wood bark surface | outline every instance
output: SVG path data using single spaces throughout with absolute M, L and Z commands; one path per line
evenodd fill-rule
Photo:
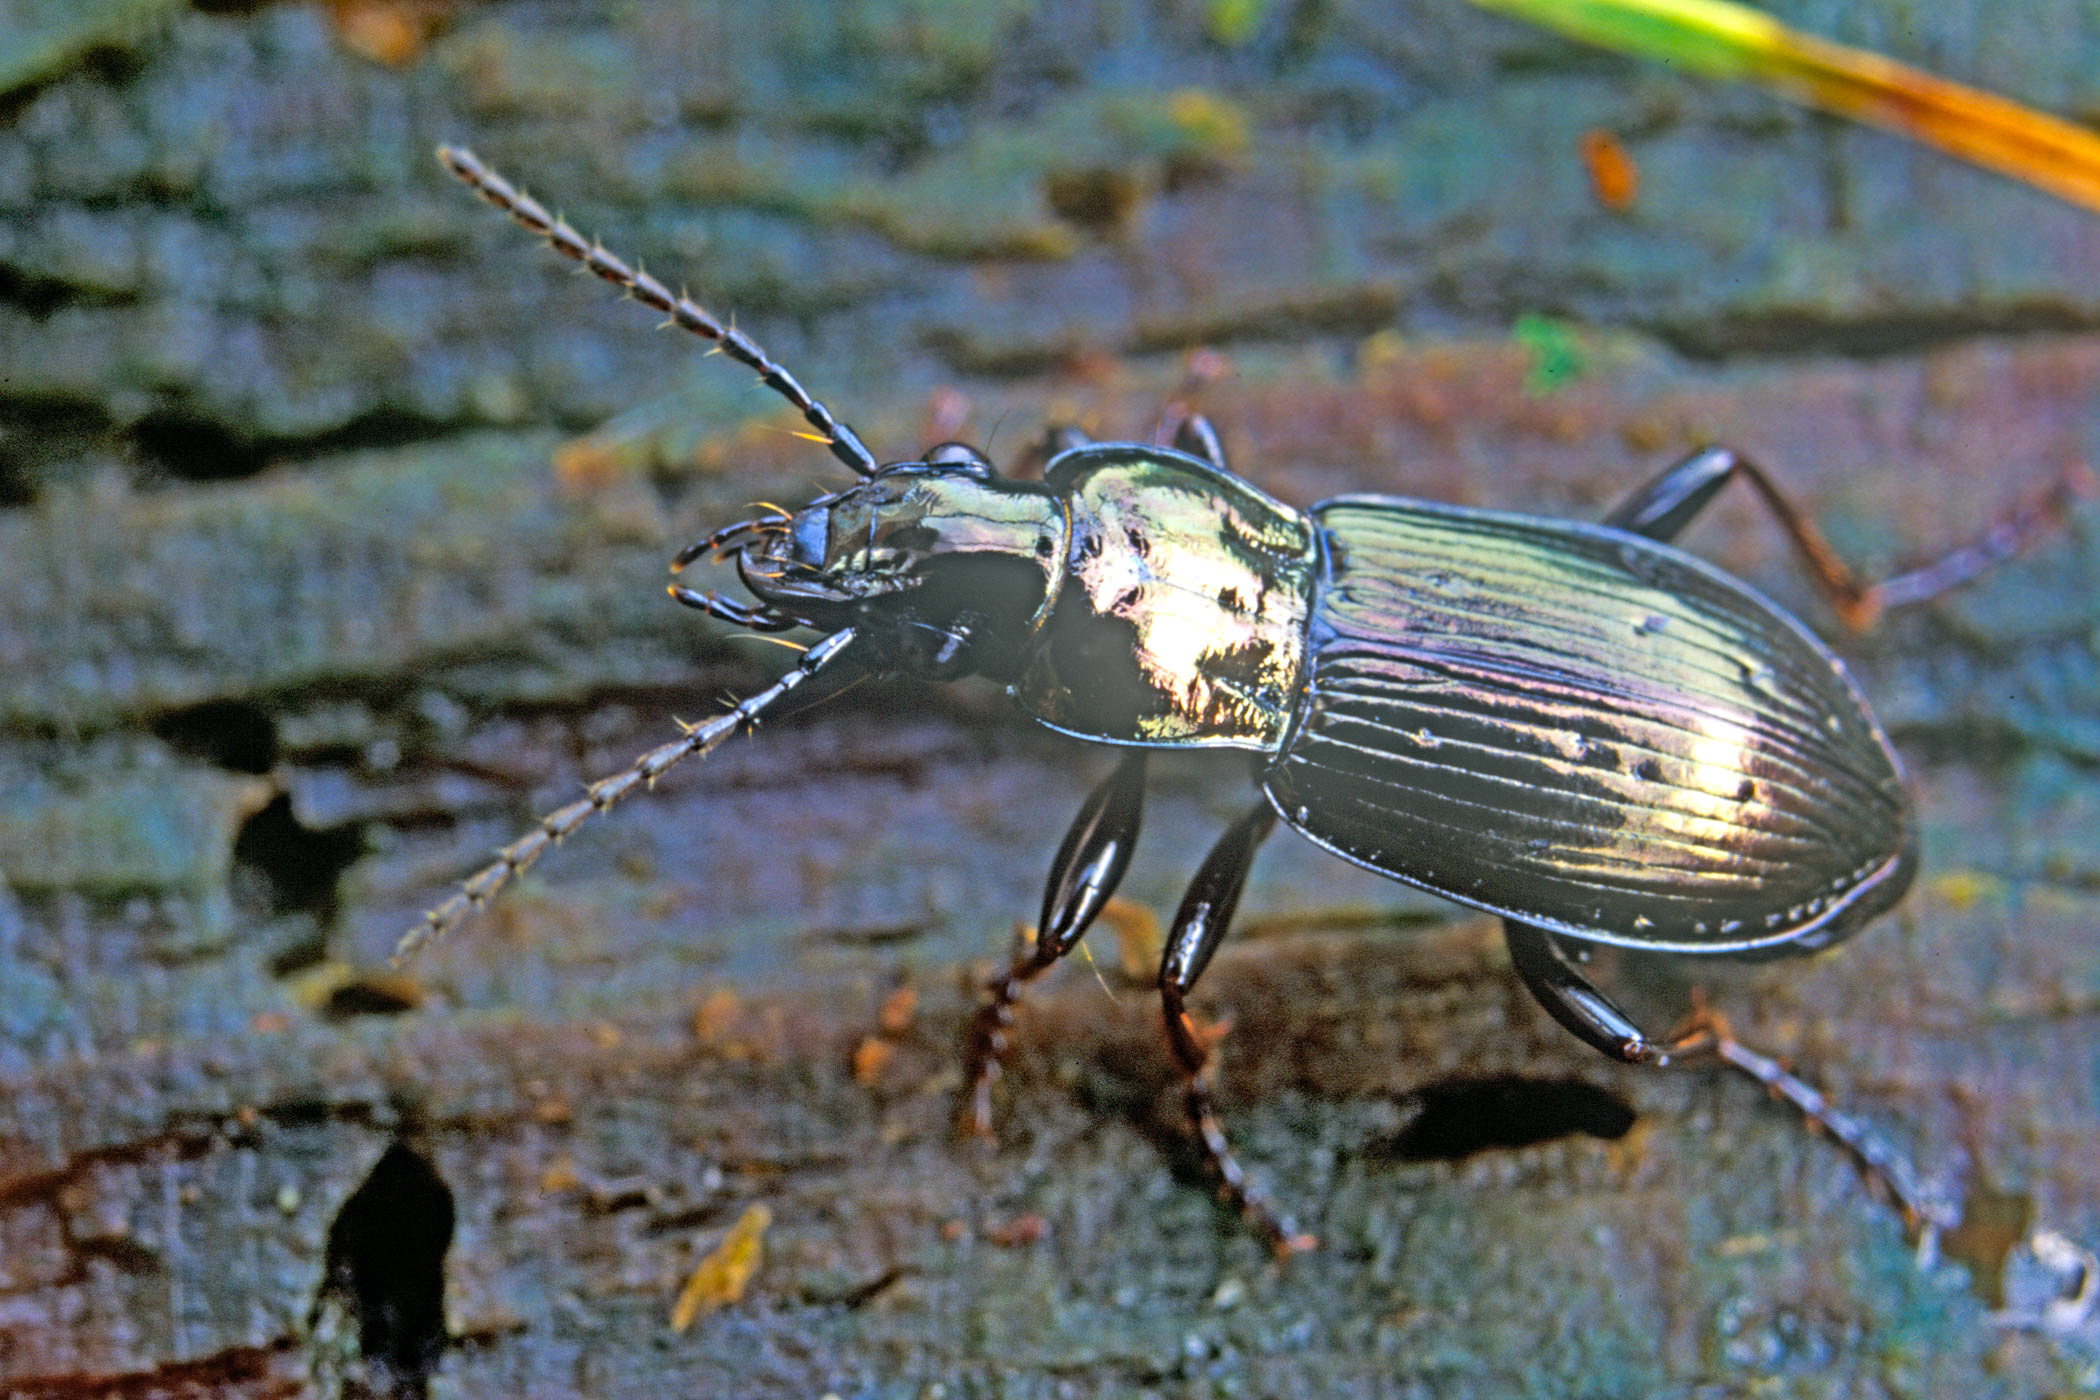
M 1025 918 L 1067 820 L 1114 758 L 1028 725 L 990 687 L 870 684 L 735 743 L 571 839 L 487 914 L 403 970 L 387 962 L 398 934 L 533 817 L 777 671 L 785 658 L 664 599 L 663 561 L 758 498 L 793 504 L 841 475 L 746 374 L 647 320 L 465 195 L 430 158 L 438 140 L 467 143 L 611 245 L 745 326 L 890 458 L 962 436 L 1014 461 L 1046 422 L 1144 440 L 1177 397 L 1214 417 L 1239 470 L 1289 502 L 1373 490 L 1592 518 L 1678 453 L 1720 439 L 1763 460 L 1869 575 L 1943 552 L 2092 455 L 2100 436 L 2100 220 L 1884 136 L 1560 42 L 1447 0 L 1128 3 L 201 4 L 17 0 L 0 21 L 0 1394 L 38 1397 L 386 1393 L 632 1396 L 2026 1396 L 2100 1391 L 2100 1328 L 2035 1248 L 2100 1245 L 2100 517 L 2086 504 L 2034 553 L 1942 602 L 1845 637 L 1748 501 L 1726 500 L 1685 541 L 1808 616 L 1845 654 L 1899 741 L 1919 793 L 1925 874 L 1904 907 L 1831 957 L 1755 965 L 1618 958 L 1599 971 L 1658 1027 L 1702 988 L 1747 1039 L 1788 1057 L 1961 1198 L 1965 1222 L 1925 1264 L 1844 1156 L 1747 1083 L 1702 1070 L 1632 1073 L 1581 1051 L 1515 985 L 1495 927 L 1277 836 L 1196 1002 L 1223 1022 L 1221 1110 L 1248 1167 L 1324 1244 L 1281 1267 L 1210 1197 L 1180 1124 L 1142 944 L 1249 791 L 1243 756 L 1162 760 L 1118 924 L 1026 1000 L 994 1147 L 954 1139 L 963 1017 Z M 2100 25 L 2083 6 L 1800 4 L 1783 18 L 2075 116 L 2100 110 Z M 757 1271 L 682 1332 L 670 1320 L 682 1287 L 753 1205 L 770 1212 Z M 1600 207 L 1578 153 L 1597 129 L 1616 133 L 1642 173 L 1631 210 Z

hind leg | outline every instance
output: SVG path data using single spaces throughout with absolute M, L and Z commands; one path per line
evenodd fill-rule
M 1661 1041 L 1647 1034 L 1583 973 L 1575 954 L 1549 931 L 1507 919 L 1503 926 L 1513 963 L 1529 991 L 1559 1024 L 1608 1057 L 1629 1063 L 1660 1066 L 1681 1058 L 1708 1055 L 1763 1086 L 1770 1095 L 1790 1105 L 1812 1129 L 1819 1131 L 1851 1156 L 1869 1182 L 1878 1184 L 1898 1208 L 1912 1233 L 1922 1235 L 1947 1225 L 1944 1207 L 1925 1191 L 1913 1166 L 1858 1118 L 1837 1109 L 1824 1094 L 1773 1059 L 1735 1039 L 1725 1019 L 1696 1000 L 1693 1015 Z

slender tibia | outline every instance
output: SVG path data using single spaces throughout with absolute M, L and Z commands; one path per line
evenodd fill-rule
M 1003 1073 L 1021 987 L 1056 963 L 1058 955 L 1039 933 L 1035 939 L 1019 941 L 1007 971 L 988 985 L 988 995 L 967 1025 L 964 1042 L 968 1089 L 957 1125 L 965 1134 L 989 1140 L 994 1134 L 993 1090 Z
M 2078 501 L 2093 497 L 2100 488 L 2092 471 L 2080 462 L 2064 472 L 2048 489 L 1996 520 L 1980 537 L 1931 563 L 1881 581 L 1869 590 L 1872 605 L 1882 610 L 1924 602 L 1972 580 L 1999 563 L 2019 555 L 2063 525 Z
M 1788 536 L 1813 581 L 1848 627 L 1862 631 L 1889 609 L 1923 603 L 1977 577 L 1995 565 L 2017 555 L 2063 524 L 2076 501 L 2095 494 L 2094 474 L 2080 463 L 2067 470 L 2044 494 L 1996 521 L 1982 536 L 1927 565 L 1875 583 L 1866 582 L 1842 560 L 1817 527 L 1755 462 L 1726 447 L 1707 447 L 1671 466 L 1605 517 L 1606 524 L 1662 541 L 1673 540 L 1731 479 L 1744 478 Z
M 1216 1114 L 1212 1091 L 1211 1042 L 1222 1027 L 1199 1031 L 1187 1012 L 1183 998 L 1178 989 L 1162 988 L 1168 1039 L 1184 1079 L 1184 1101 L 1205 1165 L 1216 1180 L 1221 1198 L 1233 1205 L 1279 1259 L 1319 1248 L 1318 1238 L 1297 1229 L 1290 1217 L 1280 1212 L 1240 1166 Z
M 641 303 L 668 316 L 673 324 L 715 343 L 727 356 L 755 372 L 764 384 L 796 408 L 837 459 L 860 476 L 873 476 L 879 463 L 851 427 L 840 421 L 785 369 L 771 359 L 756 342 L 735 327 L 723 324 L 683 294 L 675 295 L 646 271 L 636 270 L 572 228 L 465 149 L 442 144 L 436 152 L 440 161 L 483 199 L 606 282 L 619 286 Z
M 1198 1030 L 1187 1010 L 1184 997 L 1196 984 L 1229 927 L 1256 851 L 1273 829 L 1277 815 L 1265 801 L 1254 807 L 1217 840 L 1179 906 L 1163 957 L 1158 981 L 1167 1038 L 1183 1076 L 1184 1100 L 1202 1157 L 1216 1180 L 1222 1198 L 1234 1205 L 1279 1257 L 1317 1248 L 1316 1238 L 1299 1230 L 1244 1173 L 1216 1116 L 1212 1092 L 1212 1046 L 1222 1029 Z
M 766 711 L 826 667 L 849 647 L 856 634 L 849 628 L 826 637 L 804 653 L 796 668 L 718 717 L 698 724 L 682 724 L 683 737 L 643 753 L 624 771 L 589 783 L 585 796 L 544 816 L 530 832 L 498 851 L 496 859 L 466 880 L 452 896 L 433 908 L 398 942 L 395 958 L 398 963 L 444 935 L 474 911 L 484 906 L 550 848 L 595 814 L 608 810 L 638 790 L 649 786 L 685 758 L 705 754 L 736 733 L 752 730 Z
M 1884 1192 L 1902 1215 L 1909 1232 L 1925 1246 L 1958 1221 L 1956 1212 L 1924 1186 L 1912 1164 L 1861 1120 L 1836 1108 L 1828 1096 L 1787 1069 L 1779 1060 L 1754 1050 L 1734 1038 L 1725 1019 L 1702 1006 L 1672 1040 L 1671 1052 L 1677 1056 L 1707 1054 L 1763 1086 L 1773 1097 L 1790 1105 L 1812 1129 L 1819 1131 L 1852 1158 L 1865 1178 Z
M 1063 838 L 1045 889 L 1038 929 L 1034 939 L 1017 947 L 1008 971 L 988 985 L 988 996 L 970 1023 L 964 1040 L 970 1087 L 961 1126 L 980 1138 L 992 1135 L 992 1089 L 1001 1072 L 1021 987 L 1045 971 L 1076 945 L 1115 893 L 1125 872 L 1141 828 L 1147 753 L 1145 748 L 1128 750 L 1112 774 L 1090 794 Z

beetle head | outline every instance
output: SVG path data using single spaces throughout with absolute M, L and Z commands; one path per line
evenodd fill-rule
M 936 680 L 975 672 L 1008 679 L 1061 579 L 1069 523 L 1061 499 L 1040 484 L 999 479 L 980 452 L 960 444 L 942 444 L 918 461 L 894 463 L 845 491 L 820 498 L 788 516 L 765 522 L 736 543 L 738 569 L 746 585 L 768 611 L 826 631 L 852 625 L 873 638 L 889 637 L 892 665 Z

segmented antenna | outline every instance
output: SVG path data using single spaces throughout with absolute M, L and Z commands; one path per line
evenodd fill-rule
M 542 817 L 531 831 L 497 852 L 496 859 L 468 878 L 452 896 L 426 912 L 422 922 L 404 935 L 396 946 L 395 962 L 403 962 L 489 902 L 516 877 L 528 870 L 545 851 L 578 828 L 585 820 L 649 786 L 684 759 L 709 752 L 737 732 L 754 729 L 762 713 L 826 667 L 847 648 L 857 634 L 850 627 L 825 637 L 803 654 L 796 668 L 718 717 L 698 724 L 680 723 L 683 737 L 643 753 L 624 771 L 588 783 L 585 796 Z
M 550 215 L 543 206 L 463 148 L 443 144 L 437 148 L 438 160 L 480 197 L 547 242 L 554 249 L 688 331 L 715 343 L 732 359 L 754 371 L 765 385 L 792 404 L 840 462 L 863 478 L 874 475 L 880 465 L 856 432 L 841 421 L 747 335 L 733 326 L 726 326 L 683 294 L 675 295 L 645 270 L 633 269 L 594 241 L 587 241 L 563 219 Z

